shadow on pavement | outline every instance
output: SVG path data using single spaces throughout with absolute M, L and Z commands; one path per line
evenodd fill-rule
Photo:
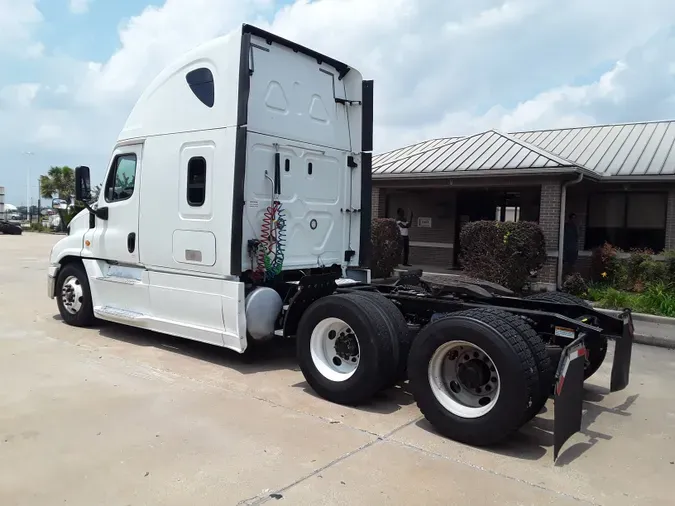
M 270 371 L 285 370 L 301 372 L 296 359 L 295 339 L 276 339 L 272 341 L 252 346 L 243 354 L 224 348 L 209 344 L 110 322 L 100 321 L 95 326 L 101 337 L 139 346 L 146 346 L 164 350 L 231 369 L 245 375 L 262 373 Z M 381 392 L 368 403 L 354 408 L 362 411 L 383 414 L 391 414 L 414 402 L 411 394 L 406 390 L 405 385 L 398 385 Z M 291 386 L 303 389 L 306 394 L 321 399 L 304 380 Z M 60 315 L 55 315 L 53 320 L 62 321 Z
M 382 414 L 390 414 L 395 412 L 403 407 L 414 403 L 413 396 L 407 388 L 407 384 L 398 384 L 391 388 L 381 391 L 366 404 L 355 406 L 355 409 L 367 412 Z M 294 387 L 301 388 L 309 395 L 321 399 L 311 388 L 305 380 L 294 385 Z
M 150 346 L 233 369 L 242 374 L 255 374 L 284 369 L 299 372 L 295 351 L 295 341 L 291 339 L 279 339 L 252 347 L 243 354 L 208 344 L 108 322 L 100 322 L 96 327 L 102 337 L 139 346 Z M 610 408 L 599 405 L 609 393 L 609 389 L 587 383 L 585 387 L 581 433 L 589 439 L 564 448 L 556 463 L 556 467 L 570 464 L 601 440 L 608 441 L 613 437 L 590 428 L 602 413 L 621 416 L 631 416 L 629 409 L 638 398 L 637 394 L 629 396 L 618 406 Z M 525 460 L 539 460 L 546 456 L 553 445 L 553 419 L 541 417 L 554 407 L 550 399 L 541 412 L 503 443 L 481 449 L 497 454 Z M 367 404 L 355 408 L 365 412 L 391 414 L 415 402 L 405 382 L 381 392 Z M 309 395 L 320 398 L 304 380 L 291 386 L 302 389 Z M 440 436 L 426 420 L 415 422 L 421 428 Z M 54 319 L 60 321 L 61 317 L 55 314 Z M 615 392 L 614 397 L 621 395 Z
M 553 404 L 551 399 L 541 412 L 505 441 L 493 446 L 479 448 L 483 451 L 518 459 L 535 461 L 546 457 L 550 450 L 552 455 L 554 423 L 552 418 L 545 418 L 541 416 L 553 410 Z M 564 466 L 571 463 L 600 441 L 611 441 L 612 436 L 592 429 L 592 425 L 602 413 L 621 416 L 631 416 L 629 409 L 638 398 L 637 394 L 628 396 L 621 404 L 615 407 L 606 407 L 595 403 L 603 400 L 610 391 L 594 385 L 586 384 L 585 391 L 581 429 L 580 433 L 587 437 L 588 441 L 576 443 L 563 449 L 556 462 L 555 466 Z M 421 428 L 440 436 L 426 420 L 421 420 L 416 423 Z

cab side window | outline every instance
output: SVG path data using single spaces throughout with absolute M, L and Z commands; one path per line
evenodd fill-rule
M 204 204 L 206 195 L 206 172 L 207 168 L 205 158 L 200 156 L 190 158 L 188 163 L 187 192 L 187 198 L 188 204 L 192 207 L 200 207 Z
M 113 163 L 113 168 L 110 173 L 106 184 L 105 193 L 105 200 L 110 203 L 129 199 L 133 194 L 135 186 L 135 182 L 137 162 L 137 158 L 135 154 L 123 154 L 116 157 Z

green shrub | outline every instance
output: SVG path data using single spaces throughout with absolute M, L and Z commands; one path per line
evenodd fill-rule
M 610 282 L 614 283 L 619 281 L 622 273 L 621 263 L 617 257 L 619 250 L 610 244 L 606 242 L 602 246 L 592 250 L 590 276 L 592 281 L 604 283 Z
M 663 253 L 665 258 L 664 262 L 665 270 L 665 279 L 668 284 L 675 285 L 675 250 L 668 250 Z
M 641 292 L 644 290 L 646 281 L 646 271 L 645 264 L 652 259 L 653 251 L 647 249 L 633 249 L 627 262 L 627 284 L 626 288 L 635 292 Z
M 31 223 L 30 228 L 31 231 L 38 232 L 44 232 L 49 230 L 49 228 L 44 226 L 41 222 L 33 222 L 35 223 Z
M 542 230 L 536 222 L 510 222 L 478 221 L 466 224 L 461 230 L 460 241 L 462 246 L 460 261 L 467 275 L 500 284 L 516 291 L 522 291 L 531 276 L 541 269 L 546 259 L 545 238 Z
M 385 278 L 391 276 L 394 269 L 400 262 L 401 258 L 401 238 L 399 230 L 394 219 L 384 218 L 373 219 L 371 233 L 371 273 L 373 278 Z
M 671 282 L 668 278 L 667 267 L 667 263 L 663 261 L 658 261 L 650 259 L 642 263 L 643 279 L 644 283 L 647 285 L 659 283 L 671 284 Z
M 579 297 L 586 297 L 588 290 L 588 286 L 586 282 L 580 274 L 576 272 L 566 277 L 563 283 L 562 288 L 563 291 Z

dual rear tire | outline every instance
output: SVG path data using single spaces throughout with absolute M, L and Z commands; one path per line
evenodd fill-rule
M 585 362 L 584 371 L 584 379 L 587 379 L 597 372 L 605 360 L 608 348 L 608 340 L 606 336 L 598 335 L 586 340 L 585 344 L 588 352 Z M 533 294 L 527 298 L 531 300 L 561 304 L 570 304 L 592 308 L 590 304 L 580 298 L 570 294 L 562 292 L 544 292 Z
M 399 311 L 393 306 L 400 319 L 390 317 L 388 313 L 392 308 L 386 303 L 394 304 L 382 296 L 361 294 L 338 294 L 324 297 L 313 303 L 304 313 L 299 323 L 297 334 L 297 355 L 301 370 L 310 387 L 322 397 L 335 403 L 353 405 L 367 402 L 379 391 L 392 385 L 400 373 L 401 344 L 399 340 L 405 321 Z
M 549 395 L 554 372 L 543 341 L 523 319 L 500 310 L 483 308 L 453 313 L 426 325 L 412 341 L 405 320 L 394 303 L 378 294 L 353 293 L 325 297 L 314 303 L 303 315 L 297 333 L 297 351 L 300 367 L 309 385 L 318 395 L 332 402 L 354 405 L 366 402 L 381 390 L 390 386 L 407 373 L 411 390 L 420 410 L 437 431 L 451 439 L 473 445 L 489 445 L 504 439 L 541 411 Z
M 408 361 L 408 374 L 412 392 L 419 408 L 426 418 L 439 433 L 453 440 L 476 446 L 495 444 L 511 435 L 540 411 L 548 398 L 553 372 L 543 343 L 537 334 L 521 318 L 500 310 L 480 308 L 450 314 L 429 324 L 419 333 L 412 346 Z

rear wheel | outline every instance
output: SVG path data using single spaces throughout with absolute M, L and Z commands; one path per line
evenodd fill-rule
M 452 314 L 429 324 L 422 329 L 412 345 L 408 363 L 408 374 L 411 390 L 420 409 L 429 422 L 442 434 L 454 440 L 473 445 L 489 445 L 504 439 L 519 428 L 535 397 L 539 395 L 538 373 L 534 358 L 526 341 L 512 325 L 505 323 L 513 316 L 502 311 L 483 309 L 473 309 Z
M 299 365 L 308 384 L 323 398 L 341 404 L 359 404 L 368 400 L 380 390 L 389 385 L 396 372 L 399 356 L 398 341 L 387 322 L 386 318 L 371 301 L 365 298 L 346 295 L 330 295 L 315 302 L 307 309 L 300 320 L 297 335 L 297 350 Z
M 533 394 L 531 406 L 525 411 L 523 421 L 525 423 L 529 421 L 541 411 L 549 398 L 553 383 L 555 372 L 554 367 L 545 344 L 543 340 L 529 324 L 520 316 L 494 309 L 486 308 L 485 310 L 500 318 L 504 324 L 509 326 L 522 337 L 529 348 L 535 362 L 537 375 L 537 380 L 539 387 Z
M 583 306 L 589 308 L 593 307 L 586 301 L 578 297 L 568 293 L 562 292 L 540 292 L 528 296 L 527 299 L 544 301 L 565 304 L 573 304 Z
M 520 317 L 513 315 L 509 315 L 510 317 L 505 322 L 511 324 L 515 330 L 519 332 L 529 347 L 534 359 L 537 368 L 539 389 L 533 396 L 532 403 L 526 412 L 524 418 L 524 422 L 529 421 L 541 411 L 548 400 L 554 380 L 555 370 L 544 341 L 529 324 Z
M 608 345 L 608 340 L 606 336 L 596 335 L 586 340 L 587 355 L 585 359 L 584 374 L 584 379 L 588 379 L 600 368 L 606 357 Z M 562 292 L 544 292 L 531 295 L 528 299 L 565 304 L 573 304 L 583 306 L 588 308 L 592 308 L 591 304 L 580 298 L 570 294 Z
M 409 329 L 406 321 L 403 315 L 397 306 L 390 300 L 379 293 L 363 291 L 353 291 L 351 295 L 365 298 L 372 302 L 383 317 L 398 342 L 399 348 L 399 358 L 395 373 L 391 380 L 390 386 L 405 378 L 407 367 L 407 359 L 414 335 Z

